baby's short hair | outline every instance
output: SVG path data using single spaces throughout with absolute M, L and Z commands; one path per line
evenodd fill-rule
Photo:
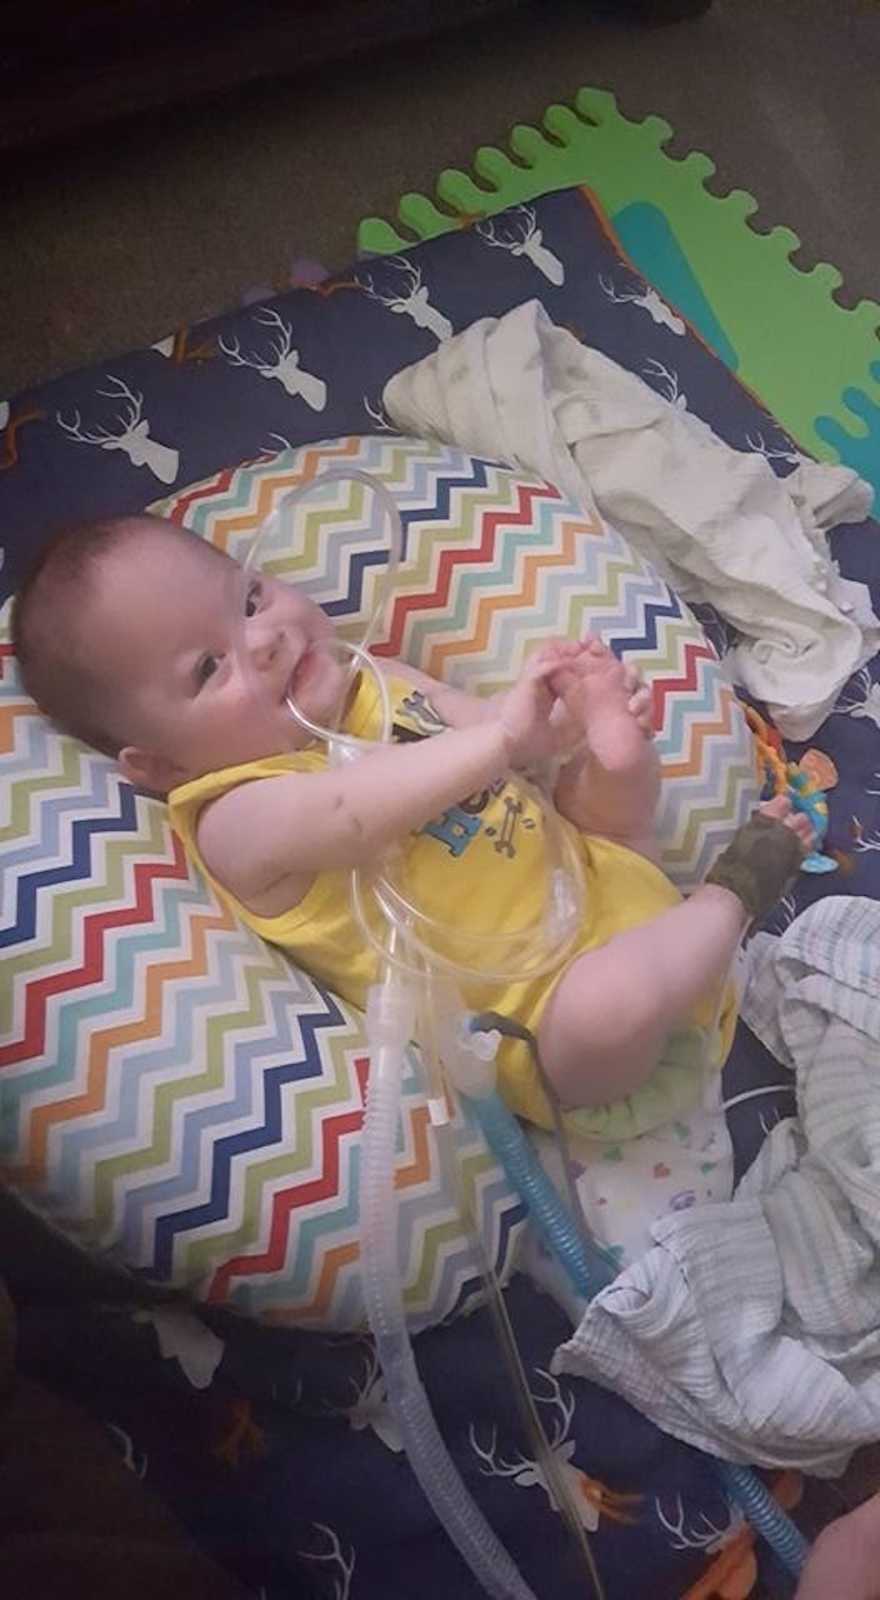
M 194 536 L 166 519 L 144 514 L 79 523 L 61 529 L 42 551 L 13 601 L 12 640 L 25 690 L 43 712 L 60 729 L 115 759 L 126 742 L 121 708 L 114 700 L 112 688 L 93 667 L 89 615 L 97 572 L 107 558 L 144 534 L 160 532 L 187 539 Z

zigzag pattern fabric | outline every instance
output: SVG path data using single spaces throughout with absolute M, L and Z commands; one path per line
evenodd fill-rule
M 356 467 L 374 474 L 396 497 L 404 527 L 404 556 L 376 645 L 378 653 L 408 659 L 440 678 L 490 693 L 513 680 L 530 650 L 552 635 L 576 636 L 590 630 L 638 665 L 652 686 L 663 782 L 659 824 L 666 870 L 684 892 L 694 887 L 757 797 L 753 747 L 735 696 L 723 677 L 715 651 L 690 611 L 610 527 L 592 521 L 551 486 L 445 446 L 378 436 L 334 441 L 277 456 L 236 472 L 223 473 L 157 507 L 243 559 L 258 528 L 270 518 L 290 491 L 325 471 Z M 265 547 L 271 571 L 300 583 L 329 611 L 346 637 L 358 639 L 369 617 L 386 564 L 389 535 L 377 500 L 357 481 L 330 483 L 297 508 L 291 525 L 282 514 Z
M 160 804 L 135 794 L 107 760 L 49 729 L 22 694 L 9 644 L 0 644 L 0 774 L 5 801 L 0 827 L 0 1153 L 4 1176 L 85 1245 L 115 1254 L 133 1269 L 265 1319 L 346 1330 L 363 1322 L 358 1270 L 359 1140 L 368 1063 L 362 1019 L 239 924 L 185 859 Z M 506 683 L 540 639 L 592 629 L 640 665 L 653 686 L 665 777 L 662 822 L 668 870 L 687 888 L 755 799 L 751 737 L 712 650 L 695 620 L 613 531 L 593 523 L 550 486 L 443 447 L 379 436 L 308 447 L 220 474 L 156 507 L 239 556 L 288 490 L 331 467 L 355 466 L 376 475 L 394 493 L 403 519 L 406 548 L 377 648 L 484 691 Z M 418 1328 L 469 1308 L 480 1288 L 470 1249 L 443 1180 L 415 1056 L 408 1062 L 397 1163 L 401 1250 L 409 1313 Z M 388 545 L 380 507 L 363 483 L 327 484 L 270 543 L 269 560 L 326 606 L 344 632 L 357 637 L 380 589 Z M 472 1206 L 501 1279 L 513 1269 L 523 1213 L 472 1126 L 459 1116 L 452 1131 Z

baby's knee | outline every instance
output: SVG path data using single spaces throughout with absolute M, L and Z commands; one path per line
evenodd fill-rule
M 560 1017 L 558 1009 L 548 1006 L 539 1026 L 537 1039 L 543 1076 L 550 1092 L 564 1110 L 593 1108 L 626 1098 L 644 1085 L 656 1069 L 660 1050 L 657 1025 L 658 1007 L 652 1006 L 648 997 L 643 996 L 627 1013 L 605 1014 L 599 1027 L 582 1015 L 574 1017 Z

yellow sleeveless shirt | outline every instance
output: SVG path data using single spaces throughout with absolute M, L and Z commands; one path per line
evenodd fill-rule
M 462 944 L 482 930 L 518 931 L 540 916 L 545 902 L 547 860 L 540 809 L 513 777 L 465 799 L 411 837 L 401 853 L 397 880 L 415 904 L 442 925 L 461 931 Z M 301 901 L 280 915 L 264 918 L 247 909 L 206 871 L 197 844 L 198 819 L 203 806 L 238 785 L 292 772 L 320 771 L 326 767 L 325 750 L 317 746 L 210 773 L 176 788 L 169 794 L 170 819 L 193 860 L 242 921 L 267 941 L 280 947 L 318 982 L 362 1009 L 377 967 L 351 909 L 348 871 L 319 873 Z M 570 1131 L 594 1138 L 617 1140 L 635 1136 L 691 1110 L 701 1100 L 707 1072 L 719 1070 L 731 1046 L 736 1017 L 733 990 L 725 995 L 714 1039 L 707 1034 L 716 1022 L 717 1000 L 697 1007 L 690 1024 L 671 1036 L 653 1075 L 639 1090 L 617 1102 L 565 1114 Z M 682 897 L 661 871 L 644 857 L 600 837 L 584 837 L 562 819 L 582 854 L 585 882 L 585 920 L 570 957 L 607 943 L 615 934 L 649 921 Z M 513 1111 L 542 1127 L 553 1127 L 551 1111 L 526 1044 L 504 1039 L 498 1057 L 500 1088 Z M 515 983 L 460 985 L 473 1008 L 497 1010 L 534 1032 L 558 973 Z M 394 739 L 406 741 L 432 736 L 444 726 L 424 695 L 401 680 L 390 680 Z M 372 675 L 362 674 L 343 722 L 344 731 L 367 740 L 379 737 L 381 722 L 378 694 Z

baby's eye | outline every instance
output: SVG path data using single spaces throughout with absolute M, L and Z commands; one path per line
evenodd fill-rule
M 206 654 L 199 662 L 196 669 L 196 679 L 200 689 L 218 669 L 220 662 L 218 655 Z
M 255 582 L 248 586 L 245 603 L 245 613 L 246 617 L 252 617 L 258 611 L 262 593 L 261 583 Z

